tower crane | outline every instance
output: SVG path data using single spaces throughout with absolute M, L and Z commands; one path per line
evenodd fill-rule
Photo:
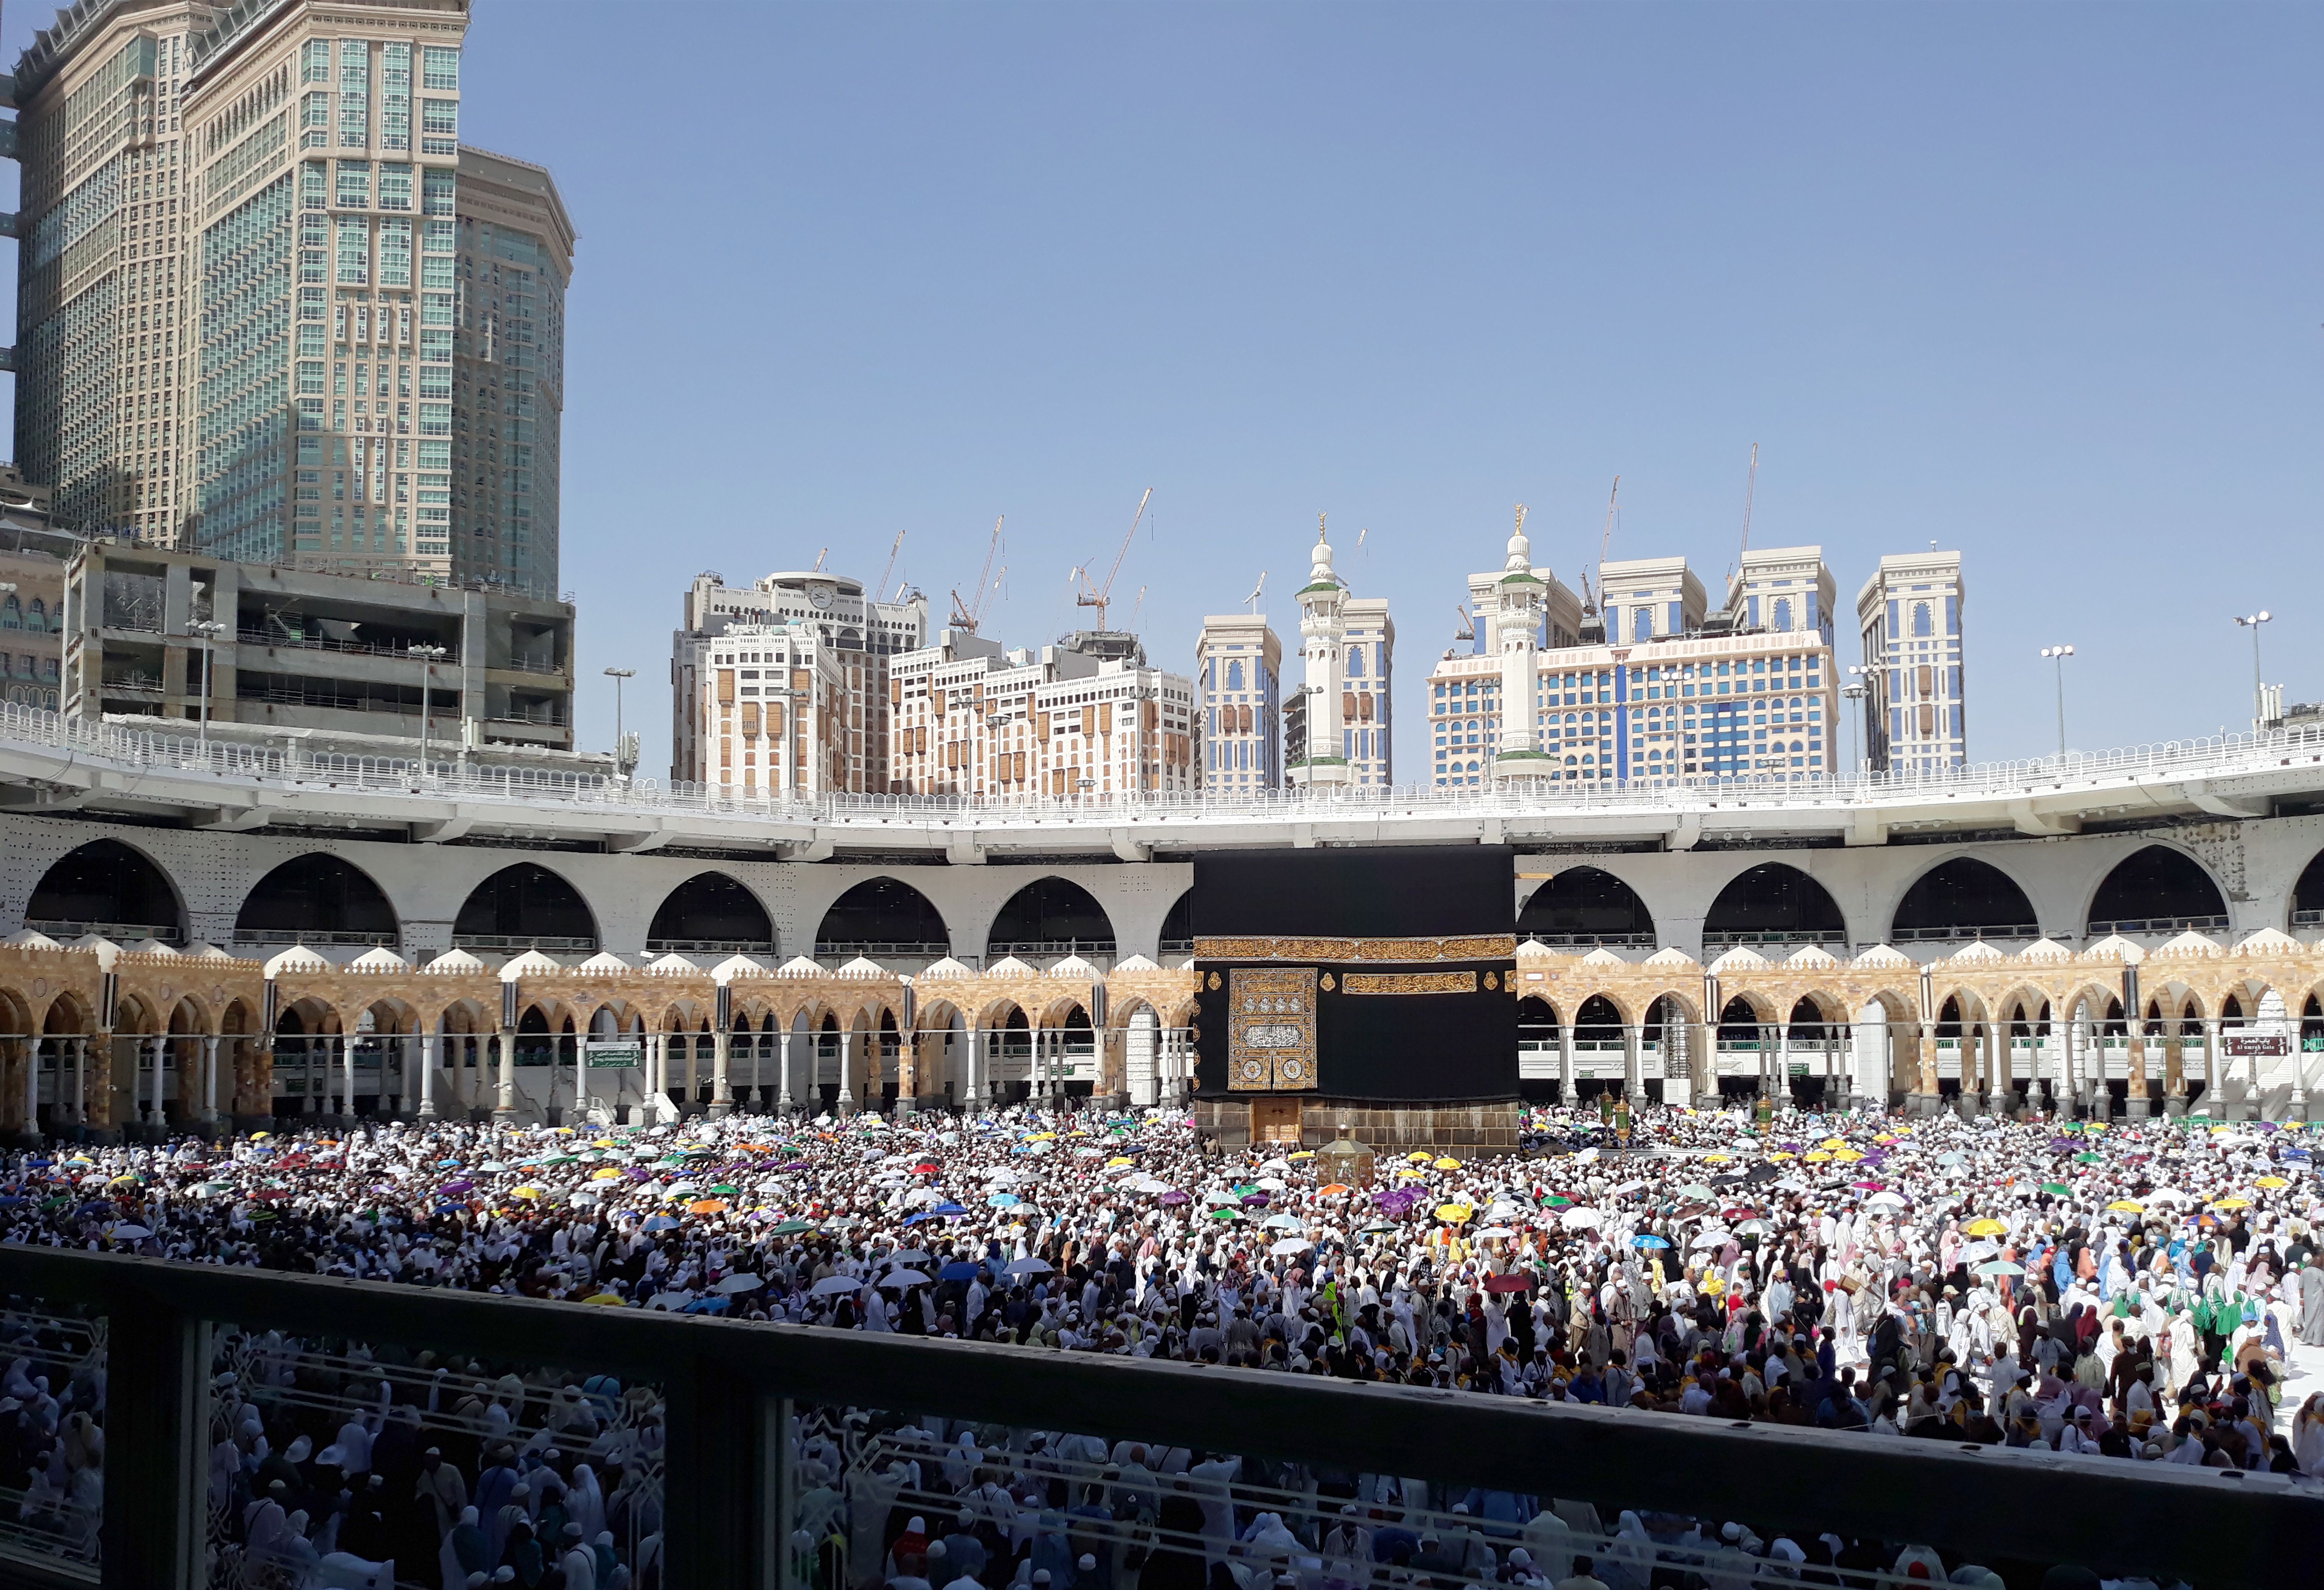
M 1609 546 L 1618 494 L 1619 476 L 1613 480 L 1597 567 L 1595 587 L 1592 582 L 1592 571 L 1585 571 L 1581 575 L 1583 599 L 1582 611 L 1585 615 L 1598 616 L 1602 592 L 1602 564 Z
M 964 604 L 957 587 L 950 592 L 952 609 L 951 627 L 975 632 L 989 593 L 995 582 L 991 579 L 993 560 L 1002 545 L 1004 514 L 996 518 L 984 562 L 972 591 L 973 600 Z
M 891 546 L 890 556 L 880 579 L 873 588 L 874 598 L 888 588 L 888 578 L 894 569 L 906 532 L 904 529 L 899 529 Z
M 1076 567 L 1072 576 L 1081 587 L 1075 596 L 1076 606 L 1092 606 L 1097 609 L 1097 630 L 1105 630 L 1111 587 L 1125 559 L 1137 528 L 1142 521 L 1154 489 L 1149 486 L 1146 490 L 1103 585 L 1093 584 L 1087 565 Z

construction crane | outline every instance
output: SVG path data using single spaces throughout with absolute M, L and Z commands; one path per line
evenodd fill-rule
M 1454 637 L 1456 642 L 1473 642 L 1476 633 L 1473 622 L 1465 604 L 1456 605 L 1456 616 L 1459 622 Z
M 1137 528 L 1142 521 L 1154 489 L 1149 486 L 1145 492 L 1112 566 L 1102 586 L 1093 583 L 1086 565 L 1075 568 L 1072 577 L 1081 587 L 1074 598 L 1076 606 L 1092 606 L 1097 609 L 1096 630 L 1105 631 L 1111 587 L 1125 559 Z
M 1747 476 L 1747 497 L 1738 558 L 1748 553 L 1748 541 L 1756 494 L 1756 477 L 1758 447 L 1756 442 L 1752 445 L 1749 467 Z
M 996 518 L 984 562 L 973 589 L 973 601 L 964 603 L 956 587 L 950 593 L 952 609 L 951 627 L 975 632 L 989 593 L 997 582 L 992 577 L 993 559 L 1001 548 L 1005 514 Z
M 1259 605 L 1262 599 L 1267 571 L 1260 571 L 1253 590 L 1244 600 L 1243 605 L 1250 608 L 1253 615 L 1257 615 Z
M 887 589 L 889 576 L 893 572 L 904 539 L 906 532 L 900 528 L 892 544 L 890 558 L 879 581 L 872 588 L 875 600 L 880 593 Z
M 1142 602 L 1148 587 L 1141 584 L 1135 600 L 1129 627 L 1134 632 L 1138 623 L 1139 614 L 1142 609 Z
M 1598 562 L 1597 584 L 1593 587 L 1591 571 L 1585 571 L 1581 575 L 1583 599 L 1582 611 L 1585 615 L 1595 616 L 1599 614 L 1602 589 L 1602 565 L 1609 546 L 1618 494 L 1619 476 L 1613 480 Z

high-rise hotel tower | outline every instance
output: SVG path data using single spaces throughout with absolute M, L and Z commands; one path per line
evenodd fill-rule
M 552 596 L 558 588 L 558 482 L 564 300 L 576 236 L 546 169 L 459 145 L 461 51 L 468 0 L 81 0 L 37 37 L 16 69 L 23 190 L 16 458 L 30 476 L 53 485 L 60 524 L 253 561 L 501 586 Z

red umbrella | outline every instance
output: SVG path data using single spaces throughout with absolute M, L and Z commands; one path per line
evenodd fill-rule
M 1527 1290 L 1534 1285 L 1536 1279 L 1531 1271 L 1513 1271 L 1506 1273 L 1490 1275 L 1485 1280 L 1483 1290 L 1489 1293 L 1511 1293 Z

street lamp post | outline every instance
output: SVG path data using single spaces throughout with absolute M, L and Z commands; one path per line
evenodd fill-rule
M 635 675 L 635 669 L 609 668 L 603 670 L 604 675 L 614 679 L 616 693 L 616 733 L 615 753 L 617 770 L 622 777 L 627 777 L 632 764 L 623 763 L 626 743 L 622 729 L 622 682 Z
M 214 666 L 214 650 L 217 637 L 226 627 L 222 621 L 189 621 L 186 626 L 189 633 L 200 636 L 202 641 L 202 677 L 198 737 L 205 760 L 207 755 L 207 723 L 209 711 Z
M 1849 674 L 1859 682 L 1845 689 L 1844 693 L 1859 701 L 1873 694 L 1875 682 L 1894 672 L 1901 671 L 1898 666 L 1882 662 L 1849 666 Z M 1870 772 L 1869 721 L 1868 716 L 1859 723 L 1859 746 L 1862 772 Z
M 1860 718 L 1860 706 L 1869 690 L 1863 682 L 1853 682 L 1842 688 L 1841 694 L 1850 703 L 1848 716 L 1851 718 Z M 1861 722 L 1855 724 L 1855 732 L 1860 753 L 1863 741 L 1863 730 Z M 1851 762 L 1851 772 L 1861 772 L 1860 757 Z
M 2254 615 L 2236 616 L 2234 621 L 2237 625 L 2250 629 L 2253 643 L 2255 695 L 2255 733 L 2259 732 L 2264 717 L 2264 687 L 2261 682 L 2261 670 L 2259 639 L 2260 626 L 2273 618 L 2269 610 L 2262 610 Z
M 2042 648 L 2040 654 L 2043 658 L 2054 661 L 2056 673 L 2056 691 L 2059 754 L 2062 762 L 2067 747 L 2062 683 L 2062 664 L 2064 660 L 2074 655 L 2074 647 L 2070 644 Z
M 427 775 L 427 765 L 430 702 L 430 681 L 433 668 L 438 661 L 447 655 L 447 648 L 440 645 L 415 644 L 407 648 L 408 653 L 422 662 L 422 710 L 419 766 L 419 778 L 423 783 Z

